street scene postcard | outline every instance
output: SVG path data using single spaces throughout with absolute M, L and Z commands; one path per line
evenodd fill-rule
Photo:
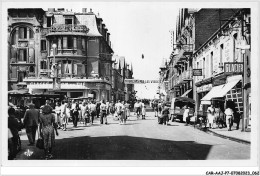
M 83 167 L 83 174 L 100 173 L 138 174 L 143 173 L 160 175 L 169 174 L 173 175 L 188 174 L 217 175 L 259 175 L 259 50 L 259 2 L 196 2 L 192 3 L 176 1 L 135 1 L 61 2 L 10 2 L 6 1 L 2 3 L 1 16 L 1 43 L 1 80 L 2 143 L 1 150 L 3 174 L 32 174 L 35 166 L 66 167 L 57 174 L 70 174 L 66 170 L 68 166 Z M 89 167 L 120 167 L 103 172 L 97 168 L 92 172 L 86 172 Z M 125 169 L 119 166 L 130 167 L 151 167 L 144 170 Z M 31 171 L 27 169 L 17 170 L 11 168 L 21 166 L 33 167 Z M 47 169 L 40 174 L 36 169 L 34 175 L 49 173 Z M 82 171 L 79 169 L 74 175 Z

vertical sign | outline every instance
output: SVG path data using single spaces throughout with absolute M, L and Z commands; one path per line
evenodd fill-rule
M 54 78 L 53 79 L 53 90 L 61 90 L 61 78 L 56 78 L 58 77 Z

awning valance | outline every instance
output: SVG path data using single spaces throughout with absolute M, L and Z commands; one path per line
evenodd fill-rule
M 213 87 L 209 93 L 207 94 L 201 99 L 202 103 L 200 104 L 210 104 L 210 100 L 213 98 L 221 98 L 225 96 L 228 92 L 230 90 L 242 79 L 242 77 L 240 74 L 239 76 L 235 76 L 231 77 L 231 78 L 226 84 Z
M 208 102 L 218 94 L 218 92 L 220 92 L 224 85 L 218 85 L 220 86 L 216 86 L 211 89 L 209 93 L 204 96 L 201 100 L 201 104 L 208 104 L 211 102 Z
M 182 97 L 186 97 L 192 89 L 187 90 L 183 95 L 180 96 Z

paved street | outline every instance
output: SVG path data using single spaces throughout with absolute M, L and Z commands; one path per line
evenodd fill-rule
M 80 123 L 78 128 L 73 128 L 71 123 L 69 124 L 68 131 L 59 130 L 59 136 L 56 136 L 55 159 L 64 160 L 198 160 L 231 159 L 250 159 L 250 145 L 239 143 L 208 134 L 202 131 L 195 129 L 191 126 L 186 126 L 182 123 L 176 122 L 172 122 L 167 126 L 157 124 L 157 120 L 152 112 L 148 112 L 147 115 L 146 120 L 138 120 L 132 115 L 125 125 L 120 125 L 109 116 L 108 120 L 109 124 L 107 125 L 100 125 L 97 119 L 92 127 L 85 127 Z M 21 137 L 22 141 L 22 150 L 18 155 L 17 159 L 43 159 L 44 154 L 43 150 L 40 150 L 34 146 L 27 146 L 28 140 L 24 130 Z M 28 151 L 33 152 L 31 156 L 27 156 Z

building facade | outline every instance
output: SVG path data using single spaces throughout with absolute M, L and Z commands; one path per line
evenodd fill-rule
M 73 98 L 92 95 L 94 99 L 100 100 L 102 99 L 107 100 L 111 100 L 112 70 L 112 55 L 113 51 L 111 47 L 110 34 L 105 26 L 102 22 L 102 18 L 94 14 L 91 9 L 88 13 L 86 8 L 82 8 L 82 12 L 74 12 L 63 9 L 56 9 L 50 8 L 46 12 L 41 9 L 8 9 L 9 45 L 8 46 L 9 51 L 8 60 L 10 64 L 9 79 L 9 90 L 16 89 L 17 85 L 26 83 L 30 93 L 35 94 L 63 94 L 69 97 Z M 58 88 L 54 91 L 53 74 L 53 65 L 57 67 Z
M 195 76 L 194 78 L 195 86 L 194 84 L 195 94 L 194 99 L 196 100 L 197 110 L 199 113 L 204 111 L 205 112 L 208 105 L 213 104 L 223 109 L 225 109 L 228 103 L 237 112 L 243 116 L 242 125 L 243 130 L 247 129 L 250 125 L 251 115 L 250 109 L 251 103 L 251 84 L 250 75 L 251 77 L 250 63 L 251 53 L 250 48 L 251 44 L 250 33 L 250 9 L 238 9 L 224 24 L 199 48 L 198 48 L 194 54 L 193 69 L 202 69 L 202 76 Z
M 181 96 L 185 97 L 194 98 L 195 92 L 193 88 L 193 54 L 203 43 L 207 41 L 210 36 L 219 28 L 219 22 L 221 19 L 225 19 L 230 16 L 234 13 L 235 9 L 185 9 L 179 9 L 179 14 L 176 21 L 175 42 L 173 45 L 173 50 L 170 56 L 170 60 L 168 66 L 169 90 L 170 98 Z
M 133 79 L 133 66 L 126 62 L 126 61 L 125 57 L 121 56 L 113 56 L 114 65 L 113 66 L 113 72 L 112 81 L 113 79 L 112 92 L 113 100 L 116 101 L 116 100 L 133 101 L 134 99 L 134 84 L 125 84 L 125 79 Z

